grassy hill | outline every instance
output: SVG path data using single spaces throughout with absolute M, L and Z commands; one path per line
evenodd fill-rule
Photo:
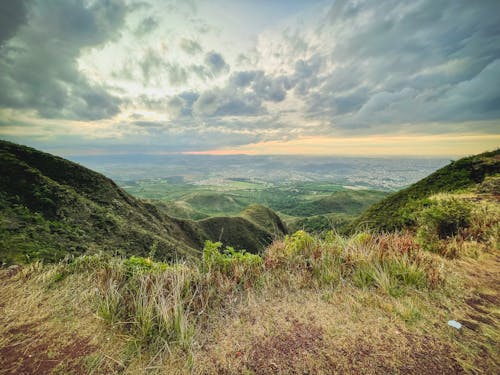
M 256 204 L 252 204 L 244 209 L 239 215 L 244 218 L 250 221 L 260 227 L 277 236 L 281 233 L 287 233 L 287 229 L 285 225 L 280 218 L 275 212 L 268 208 L 262 205 Z
M 231 194 L 214 192 L 196 192 L 184 197 L 181 200 L 187 203 L 200 212 L 213 215 L 216 214 L 236 214 L 247 206 L 248 202 L 235 195 Z
M 268 187 L 254 183 L 250 188 L 241 187 L 237 189 L 224 186 L 223 192 L 221 186 L 205 186 L 201 188 L 192 184 L 180 184 L 174 185 L 164 181 L 151 181 L 145 180 L 135 184 L 132 190 L 128 184 L 126 188 L 135 196 L 145 198 L 155 196 L 149 201 L 167 215 L 181 219 L 197 220 L 217 216 L 241 216 L 254 221 L 249 215 L 244 215 L 252 210 L 246 208 L 257 204 L 263 207 L 269 207 L 280 215 L 291 229 L 305 229 L 311 232 L 321 233 L 334 227 L 338 230 L 342 230 L 358 215 L 372 204 L 386 197 L 389 193 L 372 190 L 351 190 L 338 185 L 330 185 L 323 183 L 295 183 Z M 255 212 L 254 215 L 268 215 L 264 212 Z
M 183 219 L 197 220 L 202 219 L 209 217 L 209 215 L 200 212 L 196 210 L 188 203 L 184 201 L 167 201 L 167 202 L 156 200 L 149 200 L 150 203 L 156 206 L 159 210 L 172 217 Z
M 391 195 L 370 207 L 355 220 L 350 226 L 351 231 L 362 226 L 378 230 L 390 230 L 399 229 L 412 224 L 411 213 L 423 200 L 434 194 L 454 192 L 473 187 L 481 183 L 489 176 L 494 176 L 500 173 L 500 150 L 495 150 L 455 161 L 431 174 L 427 177 L 410 186 Z
M 345 190 L 336 192 L 330 195 L 301 202 L 298 204 L 282 210 L 282 211 L 288 215 L 299 217 L 303 217 L 326 214 L 330 213 L 356 215 L 360 213 L 365 209 L 375 202 L 379 201 L 387 195 L 385 192 L 365 190 L 356 191 L 352 190 Z
M 42 259 L 52 261 L 60 259 L 68 255 L 76 255 L 103 250 L 116 254 L 129 255 L 148 255 L 153 248 L 157 259 L 198 258 L 205 239 L 216 240 L 222 231 L 228 244 L 238 246 L 242 243 L 252 245 L 251 251 L 259 251 L 270 241 L 271 233 L 242 218 L 228 218 L 199 222 L 172 218 L 150 203 L 134 198 L 117 186 L 114 182 L 100 174 L 64 159 L 26 147 L 0 140 L 0 240 L 0 261 L 4 263 L 16 263 Z

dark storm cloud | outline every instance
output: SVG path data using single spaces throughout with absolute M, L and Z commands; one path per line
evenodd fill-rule
M 334 3 L 324 21 L 317 29 L 317 37 L 323 41 L 332 40 L 330 52 L 318 55 L 316 62 L 297 60 L 294 76 L 297 80 L 296 93 L 304 97 L 309 117 L 331 122 L 335 127 L 362 133 L 364 128 L 374 127 L 378 124 L 394 124 L 436 121 L 440 122 L 486 120 L 500 117 L 500 87 L 497 83 L 500 71 L 500 1 L 471 2 L 467 1 L 433 1 L 423 0 L 412 2 L 387 0 L 382 2 L 352 1 L 341 0 Z M 331 70 L 323 68 L 330 61 L 336 66 Z
M 193 105 L 197 100 L 199 98 L 199 94 L 194 92 L 184 92 L 180 94 L 169 99 L 167 103 L 167 109 L 170 114 L 176 119 L 190 117 L 192 116 L 192 109 Z
M 230 76 L 225 86 L 206 90 L 200 93 L 186 92 L 169 99 L 167 104 L 170 113 L 176 118 L 194 115 L 200 117 L 251 116 L 262 115 L 267 113 L 263 105 L 265 101 L 273 102 L 279 102 L 284 100 L 286 96 L 286 92 L 293 87 L 287 78 L 282 76 L 274 78 L 266 74 L 262 71 L 237 71 Z
M 14 36 L 20 25 L 27 21 L 27 0 L 15 0 L 13 1 L 4 1 L 0 2 L 0 47 L 9 39 Z
M 257 75 L 252 86 L 253 89 L 257 96 L 267 101 L 280 102 L 284 100 L 286 96 L 286 90 L 292 87 L 287 77 L 279 77 L 273 78 L 265 75 L 262 73 Z
M 73 0 L 30 1 L 27 22 L 20 27 L 15 35 L 0 51 L 0 106 L 21 109 L 34 109 L 43 117 L 55 117 L 73 119 L 95 120 L 112 116 L 119 112 L 120 100 L 107 92 L 104 87 L 89 82 L 79 71 L 76 61 L 82 49 L 99 45 L 119 35 L 118 31 L 123 23 L 127 8 L 121 1 L 115 0 L 97 1 L 89 3 Z

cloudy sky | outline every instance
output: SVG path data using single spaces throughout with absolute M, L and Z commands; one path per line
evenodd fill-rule
M 65 155 L 105 153 L 202 153 L 391 155 L 464 155 L 500 147 L 500 0 L 327 1 L 319 0 L 144 0 L 0 0 L 0 137 Z

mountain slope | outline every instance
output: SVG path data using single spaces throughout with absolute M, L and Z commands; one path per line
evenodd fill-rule
M 387 193 L 379 191 L 365 190 L 356 191 L 354 190 L 347 190 L 345 191 L 339 191 L 327 196 L 312 200 L 303 202 L 285 210 L 282 211 L 288 215 L 301 217 L 328 214 L 334 213 L 338 214 L 342 213 L 346 214 L 355 215 L 360 213 L 369 206 L 385 197 Z
M 215 192 L 195 192 L 197 193 L 192 193 L 187 196 L 182 198 L 183 202 L 187 203 L 196 210 L 204 213 L 213 214 L 226 214 L 228 213 L 235 214 L 242 210 L 248 203 L 242 200 L 238 197 L 232 194 L 226 194 Z
M 279 216 L 273 211 L 267 207 L 257 204 L 252 204 L 244 209 L 239 215 L 267 231 L 273 234 L 278 235 L 282 233 L 286 233 L 287 229 L 285 225 L 281 220 Z
M 197 257 L 205 239 L 211 239 L 222 230 L 218 222 L 209 224 L 171 218 L 153 205 L 134 198 L 120 188 L 111 180 L 98 173 L 64 159 L 23 146 L 0 140 L 0 239 L 0 259 L 2 263 L 22 262 L 38 259 L 53 261 L 70 254 L 77 255 L 90 251 L 104 251 L 123 254 L 146 255 L 154 248 L 156 258 L 167 260 Z M 223 223 L 228 240 L 239 238 L 231 231 L 246 232 L 255 242 L 254 251 L 262 250 L 261 242 L 268 243 L 271 235 L 247 220 L 226 218 Z M 242 248 L 243 244 L 227 241 L 228 245 Z
M 460 159 L 438 170 L 427 177 L 408 187 L 391 195 L 379 202 L 373 205 L 356 219 L 350 226 L 350 231 L 360 227 L 366 227 L 378 230 L 389 230 L 400 229 L 405 226 L 405 213 L 412 210 L 412 206 L 415 202 L 426 198 L 434 194 L 444 192 L 451 192 L 472 187 L 483 182 L 486 177 L 495 175 L 500 173 L 500 148 L 494 151 Z

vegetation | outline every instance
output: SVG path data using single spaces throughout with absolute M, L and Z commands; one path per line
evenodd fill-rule
M 241 216 L 248 219 L 247 213 L 256 204 L 261 207 L 269 207 L 280 215 L 284 220 L 287 226 L 295 230 L 302 229 L 317 233 L 325 232 L 334 228 L 338 231 L 343 231 L 354 218 L 371 205 L 386 196 L 387 192 L 368 190 L 350 190 L 341 186 L 327 184 L 319 182 L 297 183 L 272 186 L 268 184 L 247 181 L 243 182 L 238 180 L 222 186 L 200 186 L 182 182 L 175 183 L 165 180 L 143 180 L 132 183 L 128 181 L 124 186 L 127 191 L 136 196 L 149 199 L 159 210 L 170 216 L 182 219 L 201 220 L 209 217 L 226 216 Z
M 454 193 L 423 193 L 416 198 L 402 198 L 399 221 L 405 229 L 396 231 L 360 230 L 347 235 L 330 230 L 318 235 L 299 230 L 284 236 L 286 228 L 272 209 L 252 204 L 237 217 L 210 217 L 198 221 L 173 219 L 148 204 L 130 197 L 110 182 L 95 196 L 60 176 L 29 166 L 23 152 L 35 152 L 6 144 L 1 165 L 10 165 L 20 181 L 9 182 L 31 192 L 15 194 L 2 182 L 0 243 L 4 260 L 22 259 L 30 253 L 32 262 L 0 270 L 3 286 L 0 290 L 0 367 L 7 373 L 193 373 L 197 374 L 356 373 L 497 373 L 500 332 L 497 325 L 499 298 L 500 206 L 498 202 L 495 169 L 487 159 L 497 154 L 484 154 L 472 164 L 478 174 L 491 175 Z M 204 242 L 199 252 L 184 258 L 166 257 L 164 247 L 169 234 L 178 241 Z M 110 251 L 113 242 L 127 227 L 143 233 L 141 250 Z M 66 251 L 62 247 L 77 243 L 88 245 L 88 239 L 94 248 Z M 463 325 L 459 331 L 446 324 L 453 318 Z M 88 180 L 104 177 L 86 170 Z M 107 193 L 114 197 L 111 203 L 103 200 Z
M 202 222 L 172 218 L 153 205 L 132 197 L 104 176 L 61 158 L 9 142 L 0 141 L 0 237 L 0 260 L 2 264 L 21 263 L 36 260 L 57 261 L 68 255 L 78 255 L 103 251 L 118 255 L 147 255 L 151 247 L 156 244 L 156 259 L 168 261 L 199 258 L 205 239 L 217 240 L 221 239 L 231 246 L 247 246 L 249 251 L 258 252 L 271 242 L 275 235 L 283 235 L 285 227 L 277 216 L 273 216 L 274 224 L 270 230 L 241 217 L 233 218 L 229 217 L 208 219 Z
M 380 230 L 393 230 L 411 226 L 416 223 L 408 218 L 408 214 L 423 203 L 422 201 L 434 194 L 441 193 L 450 193 L 474 187 L 485 182 L 485 186 L 491 181 L 492 185 L 496 186 L 495 180 L 488 179 L 500 174 L 500 149 L 493 151 L 461 159 L 453 162 L 407 188 L 399 191 L 373 205 L 355 220 L 350 226 L 351 232 L 357 228 L 364 227 Z
M 476 195 L 474 200 L 458 195 L 438 195 L 430 198 L 431 203 L 416 214 L 417 235 L 407 232 L 382 233 L 360 232 L 350 236 L 343 236 L 331 231 L 321 238 L 301 230 L 273 242 L 260 256 L 219 243 L 206 240 L 200 263 L 173 262 L 169 263 L 158 262 L 148 257 L 115 257 L 105 253 L 81 256 L 51 265 L 33 264 L 22 269 L 9 283 L 42 288 L 41 296 L 51 293 L 68 297 L 75 282 L 80 289 L 78 301 L 73 301 L 75 311 L 80 311 L 82 304 L 102 320 L 105 333 L 114 336 L 113 357 L 90 355 L 86 365 L 98 372 L 113 371 L 143 372 L 147 368 L 161 372 L 167 369 L 189 373 L 242 373 L 275 373 L 260 356 L 274 356 L 282 372 L 306 371 L 317 372 L 339 371 L 355 373 L 369 368 L 370 360 L 360 356 L 358 365 L 333 360 L 340 341 L 358 337 L 350 345 L 358 345 L 361 335 L 367 335 L 377 351 L 383 351 L 388 338 L 374 336 L 378 330 L 398 330 L 390 333 L 391 353 L 377 357 L 377 363 L 390 372 L 398 372 L 408 366 L 415 372 L 422 371 L 422 357 L 437 358 L 436 362 L 424 363 L 433 371 L 454 373 L 466 370 L 491 373 L 499 369 L 495 361 L 499 332 L 487 317 L 493 307 L 482 302 L 476 313 L 459 319 L 466 325 L 465 336 L 451 334 L 445 320 L 467 311 L 470 284 L 463 274 L 464 262 L 472 262 L 471 257 L 494 267 L 500 229 L 500 212 L 497 202 Z M 450 253 L 428 246 L 433 240 L 458 249 L 450 261 Z M 322 354 L 311 358 L 297 353 L 303 345 Z M 411 345 L 416 357 L 409 354 L 402 363 L 398 356 L 405 351 L 406 345 Z M 283 340 L 295 350 L 277 353 Z M 336 320 L 344 321 L 350 332 L 339 330 Z M 346 346 L 343 356 L 349 356 L 358 349 Z M 252 316 L 260 322 L 256 329 Z M 321 342 L 309 337 L 320 337 Z

